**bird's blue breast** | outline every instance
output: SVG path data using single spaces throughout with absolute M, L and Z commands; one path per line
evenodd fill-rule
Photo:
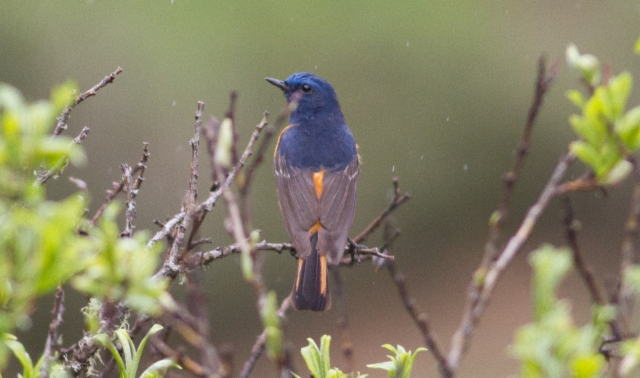
M 318 119 L 302 121 L 283 131 L 277 149 L 277 153 L 285 158 L 288 165 L 292 167 L 317 171 L 325 169 L 330 171 L 344 169 L 357 155 L 355 140 L 343 118 L 338 119 Z

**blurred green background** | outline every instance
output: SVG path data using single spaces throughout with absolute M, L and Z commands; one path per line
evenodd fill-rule
M 510 167 L 533 92 L 538 56 L 545 54 L 558 65 L 559 77 L 543 107 L 532 141 L 532 148 L 514 195 L 514 205 L 506 231 L 511 233 L 542 187 L 573 135 L 566 118 L 575 110 L 563 94 L 579 84 L 564 62 L 564 50 L 571 41 L 582 51 L 595 54 L 616 73 L 627 68 L 638 79 L 638 57 L 631 52 L 639 30 L 640 4 L 635 1 L 442 1 L 327 1 L 235 2 L 170 0 L 156 1 L 39 1 L 3 0 L 0 4 L 0 81 L 19 87 L 29 99 L 48 97 L 51 86 L 74 78 L 85 91 L 119 66 L 125 70 L 113 83 L 73 111 L 68 135 L 76 135 L 85 124 L 92 129 L 85 143 L 89 165 L 65 173 L 85 180 L 92 196 L 92 212 L 99 206 L 112 181 L 120 179 L 120 163 L 136 164 L 141 154 L 142 142 L 149 142 L 151 155 L 144 185 L 138 197 L 137 229 L 156 229 L 151 220 L 162 220 L 178 212 L 187 187 L 193 117 L 198 99 L 206 103 L 205 114 L 223 116 L 231 89 L 239 92 L 237 124 L 243 144 L 265 109 L 275 116 L 285 103 L 280 91 L 263 81 L 265 76 L 284 78 L 296 71 L 311 71 L 333 83 L 363 159 L 353 236 L 388 205 L 392 176 L 399 176 L 401 188 L 413 194 L 409 203 L 392 217 L 403 233 L 394 250 L 398 267 L 406 273 L 409 289 L 430 316 L 432 327 L 446 350 L 463 311 L 467 284 L 481 257 L 488 216 L 496 206 L 502 188 L 501 175 Z M 380 378 L 385 373 L 366 369 L 365 364 L 386 360 L 382 343 L 399 344 L 413 350 L 421 345 L 421 337 L 405 312 L 388 275 L 366 263 L 343 271 L 358 370 Z M 463 377 L 497 377 L 517 373 L 518 367 L 507 351 L 515 328 L 531 320 L 529 302 L 529 269 L 523 252 L 500 280 L 459 374 Z M 233 345 L 237 374 L 260 330 L 252 289 L 241 279 L 237 258 L 231 257 L 210 265 L 200 274 L 209 296 L 213 342 Z M 584 222 L 580 239 L 588 261 L 604 281 L 615 278 L 628 203 L 628 185 L 606 195 L 580 194 L 574 196 L 578 217 Z M 309 337 L 334 336 L 333 365 L 346 368 L 338 349 L 337 310 L 326 313 L 289 313 L 285 331 L 296 356 L 295 365 L 304 372 L 298 351 Z M 262 167 L 253 188 L 254 224 L 270 242 L 288 241 L 277 204 L 270 163 Z M 266 269 L 268 283 L 282 298 L 290 292 L 296 263 L 290 256 L 268 253 Z M 561 208 L 555 204 L 547 212 L 524 253 L 545 241 L 562 246 Z M 46 335 L 50 300 L 44 300 L 34 315 L 32 330 L 20 336 L 32 354 L 40 354 Z M 64 345 L 69 345 L 81 336 L 79 307 L 86 301 L 68 290 Z M 586 292 L 574 274 L 563 287 L 562 294 L 571 298 L 579 321 L 589 318 Z M 202 237 L 212 237 L 216 245 L 230 242 L 222 226 L 222 206 L 208 219 Z M 417 359 L 414 376 L 435 376 L 437 371 L 432 355 L 421 353 Z M 48 184 L 52 198 L 64 197 L 76 189 L 64 177 Z M 272 365 L 263 357 L 256 369 L 255 377 L 274 376 Z M 202 163 L 200 198 L 204 198 L 210 183 L 207 163 Z M 368 240 L 368 244 L 380 243 L 379 235 Z M 576 164 L 574 176 L 584 170 Z

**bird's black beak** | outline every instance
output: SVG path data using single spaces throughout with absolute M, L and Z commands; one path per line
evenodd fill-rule
M 286 85 L 284 81 L 272 78 L 266 77 L 268 78 L 265 78 L 266 81 L 276 86 L 281 89 L 281 90 L 286 91 L 289 89 L 287 85 Z

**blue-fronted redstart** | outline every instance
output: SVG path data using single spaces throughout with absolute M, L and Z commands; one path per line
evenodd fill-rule
M 282 89 L 289 103 L 294 102 L 289 125 L 280 133 L 274 155 L 274 167 L 280 206 L 288 233 L 299 257 L 297 274 L 292 295 L 294 307 L 299 310 L 307 309 L 320 312 L 330 308 L 331 301 L 327 283 L 327 264 L 338 265 L 343 255 L 355 211 L 356 189 L 360 165 L 356 144 L 344 118 L 334 89 L 327 81 L 310 73 L 296 73 L 283 81 L 267 77 L 268 82 Z

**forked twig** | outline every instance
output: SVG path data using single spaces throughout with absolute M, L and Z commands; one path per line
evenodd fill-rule
M 118 67 L 114 72 L 107 76 L 103 79 L 97 84 L 93 87 L 77 96 L 73 103 L 63 111 L 61 115 L 58 118 L 58 122 L 54 130 L 53 135 L 56 136 L 60 135 L 67 127 L 67 122 L 70 115 L 72 109 L 79 104 L 88 98 L 96 95 L 98 90 L 113 82 L 116 76 L 122 72 L 122 68 Z
M 468 348 L 474 330 L 486 306 L 493 289 L 501 273 L 510 263 L 528 239 L 538 220 L 551 201 L 558 193 L 558 187 L 568 168 L 570 163 L 576 157 L 570 153 L 561 158 L 535 204 L 530 208 L 517 231 L 510 239 L 497 258 L 486 271 L 476 272 L 474 279 L 478 289 L 469 300 L 460 325 L 454 334 L 447 362 L 448 370 L 452 373 L 446 377 L 452 376 L 457 369 L 464 354 Z

